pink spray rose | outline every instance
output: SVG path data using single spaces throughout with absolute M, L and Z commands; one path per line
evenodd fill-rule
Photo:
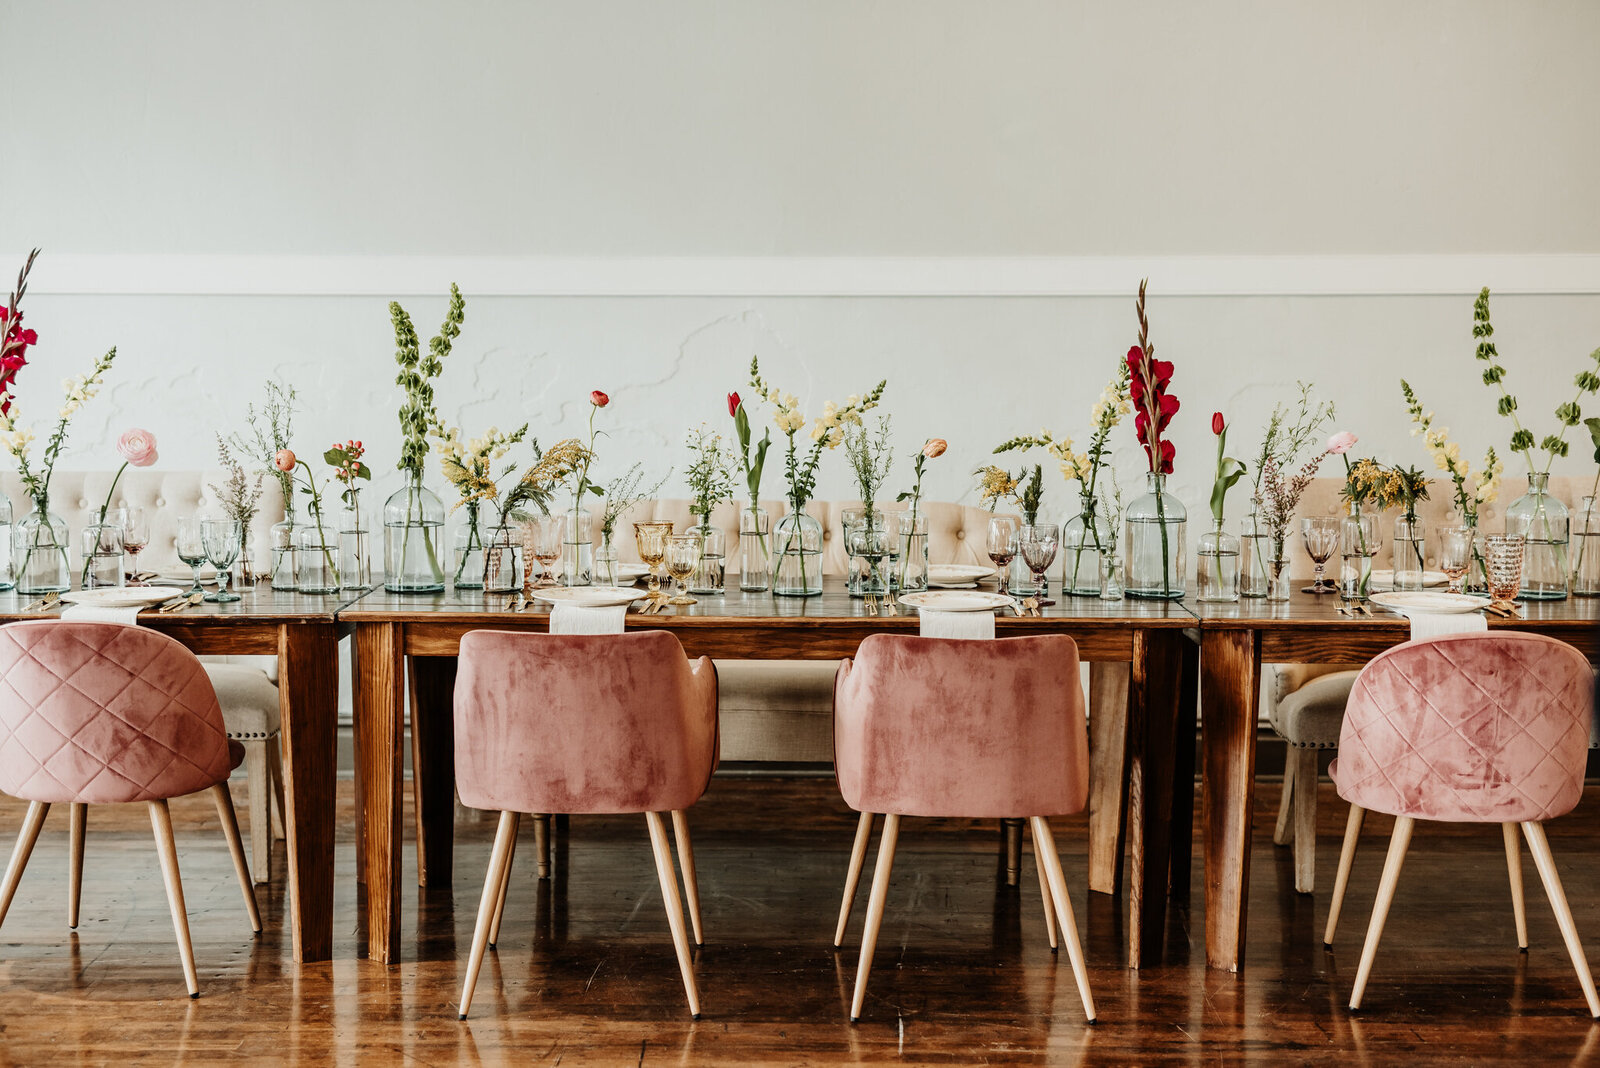
M 158 459 L 157 444 L 154 435 L 142 428 L 130 428 L 121 434 L 116 445 L 118 453 L 132 466 L 143 468 L 153 465 Z

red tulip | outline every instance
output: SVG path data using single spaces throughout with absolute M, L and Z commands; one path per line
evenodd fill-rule
M 1219 411 L 1213 413 L 1212 422 L 1212 430 L 1214 435 L 1221 435 L 1225 429 L 1225 421 L 1222 413 Z
M 590 396 L 591 404 L 597 408 L 605 408 L 609 403 L 609 398 L 607 394 L 598 390 L 593 390 Z
M 727 396 L 727 404 L 730 417 L 736 417 L 738 409 L 741 403 L 740 395 L 736 392 L 730 392 Z

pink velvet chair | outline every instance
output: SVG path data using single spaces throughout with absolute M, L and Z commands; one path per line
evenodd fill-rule
M 1332 776 L 1340 795 L 1352 804 L 1324 941 L 1332 943 L 1364 814 L 1371 809 L 1397 817 L 1350 1001 L 1350 1009 L 1359 1009 L 1416 820 L 1497 823 L 1502 825 L 1519 943 L 1525 950 L 1527 939 L 1517 825 L 1525 835 L 1593 1015 L 1600 1019 L 1600 1003 L 1544 831 L 1542 821 L 1571 812 L 1581 796 L 1589 738 L 1593 675 L 1584 655 L 1565 643 L 1537 635 L 1501 632 L 1456 634 L 1404 643 L 1371 660 L 1352 687 Z
M 502 812 L 481 901 L 459 1011 L 465 1020 L 486 947 L 497 939 L 520 817 L 524 813 L 644 813 L 691 1014 L 701 1018 L 677 881 L 660 813 L 671 811 L 697 943 L 701 941 L 696 874 L 683 811 L 703 795 L 715 766 L 717 749 L 717 679 L 709 657 L 689 663 L 676 636 L 664 631 L 584 636 L 479 630 L 462 637 L 454 701 L 456 783 L 463 805 Z
M 41 620 L 0 625 L 0 792 L 31 802 L 0 890 L 0 924 L 6 914 L 51 804 L 71 805 L 69 925 L 77 923 L 87 805 L 144 802 L 148 805 L 190 998 L 200 995 L 167 799 L 206 790 L 212 792 L 254 931 L 261 932 L 261 923 L 227 779 L 244 757 L 243 746 L 227 738 L 216 695 L 201 662 L 177 641 L 153 631 L 119 624 Z
M 1064 635 L 976 641 L 875 634 L 863 641 L 855 659 L 842 662 L 835 684 L 835 767 L 845 803 L 860 813 L 834 945 L 842 944 L 876 812 L 886 816 L 867 911 L 850 1017 L 853 1024 L 861 1017 L 872 958 L 883 915 L 901 816 L 1030 819 L 1049 940 L 1054 951 L 1058 919 L 1087 1017 L 1092 1024 L 1096 1014 L 1074 917 L 1047 817 L 1082 812 L 1087 802 L 1088 752 L 1085 709 L 1076 644 Z

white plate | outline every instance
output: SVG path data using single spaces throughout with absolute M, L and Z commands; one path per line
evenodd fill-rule
M 1411 613 L 1426 614 L 1448 614 L 1472 612 L 1483 608 L 1490 604 L 1490 598 L 1470 595 L 1425 591 L 1379 593 L 1372 595 L 1370 600 L 1381 607 L 1403 614 Z
M 943 586 L 964 586 L 996 578 L 996 572 L 993 568 L 975 565 L 935 564 L 928 567 L 929 584 Z
M 181 583 L 187 588 L 193 588 L 193 573 L 186 570 L 181 572 L 177 571 L 165 572 L 160 573 L 155 580 L 167 584 L 175 585 Z M 201 568 L 200 577 L 201 585 L 212 586 L 216 585 L 217 578 L 215 569 L 210 567 Z
M 608 607 L 628 604 L 648 596 L 647 591 L 631 587 L 552 587 L 532 590 L 531 597 L 552 604 L 568 604 L 586 607 Z
M 978 588 L 978 584 L 974 582 L 956 583 L 946 583 L 929 581 L 929 587 L 933 589 L 951 589 L 960 590 L 965 589 L 969 590 Z
M 175 587 L 152 586 L 148 587 L 107 587 L 65 592 L 60 595 L 60 601 L 98 607 L 132 607 L 158 604 L 184 595 L 186 591 Z
M 1371 574 L 1371 589 L 1393 589 L 1394 573 L 1392 569 L 1374 570 Z M 1423 574 L 1423 584 L 1425 588 L 1444 587 L 1448 586 L 1448 577 L 1442 572 L 1434 570 L 1425 570 Z
M 650 568 L 646 565 L 618 562 L 616 566 L 616 575 L 619 583 L 628 583 L 637 581 L 648 576 Z
M 1014 608 L 1016 603 L 1011 597 L 985 591 L 968 592 L 948 590 L 903 594 L 898 597 L 901 604 L 931 611 L 957 612 L 992 611 L 997 608 Z

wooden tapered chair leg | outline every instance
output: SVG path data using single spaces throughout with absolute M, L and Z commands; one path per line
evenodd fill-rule
M 1349 1004 L 1351 1010 L 1359 1009 L 1393 897 L 1415 822 L 1411 817 L 1397 816 L 1368 931 Z
M 682 904 L 678 891 L 677 876 L 674 870 L 664 824 L 659 813 L 646 812 L 646 819 L 674 946 L 678 958 L 692 1018 L 699 1021 L 701 1013 L 683 915 Z
M 478 915 L 458 1012 L 458 1019 L 464 1020 L 467 1016 L 489 938 L 490 929 L 506 873 L 510 863 L 510 856 L 515 839 L 516 813 L 502 812 L 480 902 Z
M 685 897 L 688 908 L 695 945 L 700 948 L 704 943 L 700 903 L 693 849 L 685 814 L 682 810 L 673 810 L 672 815 L 673 836 L 683 880 Z
M 515 856 L 517 840 L 520 830 L 521 813 L 512 813 L 513 823 L 511 834 L 511 843 L 498 893 L 487 945 L 491 950 L 497 946 L 503 916 L 508 895 L 512 868 Z
M 1296 768 L 1295 747 L 1286 748 L 1285 763 L 1279 809 L 1273 835 L 1273 843 L 1280 846 L 1287 845 L 1293 840 L 1294 826 L 1292 819 Z
M 1073 970 L 1088 1023 L 1096 1023 L 1096 1012 L 1086 968 L 1086 964 L 1063 874 L 1051 831 L 1045 817 L 1033 816 L 1031 821 L 1036 853 L 1046 872 L 1062 936 L 1067 946 L 1069 961 Z
M 1516 823 L 1504 823 L 1502 826 L 1507 862 L 1515 924 L 1519 948 L 1526 953 L 1529 946 L 1527 930 L 1525 897 L 1520 855 L 1520 847 Z
M 251 832 L 251 866 L 258 881 L 265 883 L 270 880 L 270 861 L 272 842 L 270 811 L 272 791 L 268 755 L 268 740 L 263 738 L 243 739 L 248 795 L 247 805 Z
M 170 814 L 167 801 L 163 799 L 148 802 L 153 831 L 168 897 L 190 999 L 199 998 L 199 987 Z
M 849 864 L 834 942 L 835 949 L 842 946 L 870 839 L 874 815 L 869 812 L 862 812 L 859 817 L 858 824 Z
M 1566 898 L 1542 824 L 1537 822 L 1528 822 L 1521 825 L 1575 968 L 1592 1016 L 1600 1020 L 1600 999 Z
M 1296 892 L 1308 894 L 1315 889 L 1316 819 L 1318 777 L 1318 750 L 1311 748 L 1294 749 L 1294 757 L 1296 764 L 1293 810 L 1294 829 L 1293 854 Z
M 1363 824 L 1366 810 L 1360 806 L 1352 804 L 1347 819 L 1347 824 L 1330 905 L 1330 909 L 1324 937 L 1325 947 L 1331 949 Z
M 228 845 L 253 931 L 260 934 L 262 924 L 233 803 L 226 781 L 212 787 L 211 791 Z
M 87 805 L 82 803 L 71 803 L 69 810 L 69 876 L 68 927 L 75 930 L 79 923 L 83 865 L 86 830 Z
M 0 925 L 2 925 L 29 857 L 39 835 L 50 807 L 48 803 L 34 801 L 30 803 L 3 879 L 0 883 Z
M 534 840 L 536 855 L 536 872 L 538 880 L 550 877 L 550 838 L 551 818 L 550 814 L 534 814 Z
M 884 823 L 862 936 L 862 941 L 850 1016 L 851 1023 L 859 1022 L 863 1009 L 867 983 L 884 910 L 897 841 L 900 816 L 890 812 L 885 815 Z
M 1058 949 L 1057 924 L 1052 891 L 1049 883 L 1046 860 L 1037 840 L 1037 832 L 1035 829 L 1035 862 L 1043 904 L 1046 929 L 1051 952 L 1056 953 Z

